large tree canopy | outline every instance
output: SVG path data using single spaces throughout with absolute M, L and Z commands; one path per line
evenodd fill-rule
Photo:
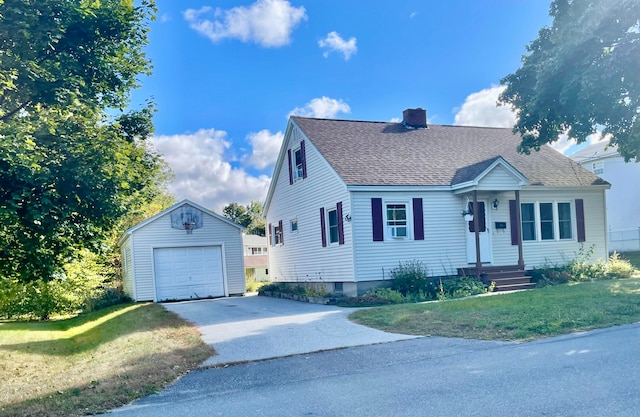
M 150 72 L 150 64 L 142 51 L 147 42 L 148 20 L 154 17 L 155 7 L 152 1 L 116 0 L 0 0 L 0 277 L 29 281 L 52 278 L 78 248 L 96 247 L 126 211 L 152 198 L 163 175 L 165 165 L 145 141 L 152 132 L 152 104 L 137 110 L 126 110 L 130 91 L 138 85 L 137 76 Z
M 559 135 L 564 133 L 579 143 L 584 142 L 588 136 L 599 130 L 611 136 L 611 144 L 616 144 L 622 156 L 628 161 L 632 159 L 640 161 L 640 47 L 640 0 L 553 0 L 549 12 L 553 19 L 552 26 L 540 29 L 537 39 L 527 46 L 528 53 L 522 59 L 522 67 L 500 81 L 507 87 L 500 97 L 500 102 L 510 104 L 518 114 L 518 120 L 514 130 L 523 136 L 519 151 L 527 153 L 543 145 L 557 140 Z

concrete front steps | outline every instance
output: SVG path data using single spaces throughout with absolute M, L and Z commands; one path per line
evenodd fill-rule
M 536 283 L 531 283 L 531 277 L 526 275 L 524 269 L 516 265 L 508 266 L 483 266 L 480 271 L 480 278 L 485 284 L 495 283 L 494 291 L 509 291 L 536 288 Z M 467 268 L 458 268 L 458 275 L 463 276 L 479 276 L 476 267 L 469 267 Z

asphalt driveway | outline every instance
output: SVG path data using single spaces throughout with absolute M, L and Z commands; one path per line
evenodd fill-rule
M 202 339 L 216 350 L 217 354 L 204 362 L 202 366 L 214 366 L 249 361 L 254 361 L 341 348 L 377 344 L 416 338 L 415 336 L 387 333 L 350 322 L 347 317 L 354 309 L 306 303 L 288 300 L 250 295 L 249 296 L 169 303 L 162 304 L 164 307 L 197 326 L 202 334 Z

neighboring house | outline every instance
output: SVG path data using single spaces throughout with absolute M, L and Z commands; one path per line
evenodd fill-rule
M 521 139 L 509 129 L 456 126 L 427 125 L 425 110 L 407 109 L 401 123 L 314 119 L 294 116 L 290 118 L 265 203 L 265 212 L 269 241 L 270 277 L 272 281 L 324 283 L 327 291 L 341 291 L 349 295 L 359 294 L 388 280 L 390 271 L 402 261 L 418 260 L 424 263 L 432 276 L 449 276 L 463 273 L 484 276 L 490 272 L 516 270 L 505 274 L 523 276 L 524 270 L 574 260 L 582 247 L 594 251 L 594 260 L 607 257 L 605 194 L 608 183 L 548 146 L 527 156 L 516 152 Z M 465 221 L 462 213 L 474 211 L 473 221 Z M 522 282 L 515 279 L 501 284 L 515 284 Z
M 269 266 L 268 261 L 268 242 L 266 237 L 255 235 L 243 235 L 244 252 L 245 278 L 249 281 L 260 282 L 265 281 L 269 281 L 269 274 L 268 270 Z
M 242 234 L 244 228 L 230 220 L 192 202 L 184 200 L 127 230 L 119 241 L 122 263 L 124 292 L 136 301 L 152 301 L 183 300 L 226 296 L 245 293 L 245 285 Z
M 609 141 L 602 141 L 589 146 L 569 156 L 581 165 L 604 179 L 611 184 L 611 189 L 606 191 L 607 213 L 607 219 L 609 231 L 609 251 L 635 251 L 640 250 L 640 205 L 640 163 L 631 162 L 625 163 L 624 159 L 619 153 L 616 146 L 608 146 Z

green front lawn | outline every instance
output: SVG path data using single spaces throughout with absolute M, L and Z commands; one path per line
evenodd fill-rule
M 0 393 L 0 416 L 79 416 L 103 412 L 158 391 L 181 375 L 196 367 L 215 352 L 202 342 L 198 330 L 156 304 L 124 304 L 71 319 L 45 322 L 0 322 L 0 373 L 2 377 L 2 389 Z
M 403 304 L 360 310 L 350 315 L 350 319 L 354 322 L 385 331 L 406 334 L 498 340 L 527 340 L 640 321 L 640 278 L 635 278 L 567 284 L 520 292 L 502 294 L 498 293 L 474 298 L 417 304 Z

